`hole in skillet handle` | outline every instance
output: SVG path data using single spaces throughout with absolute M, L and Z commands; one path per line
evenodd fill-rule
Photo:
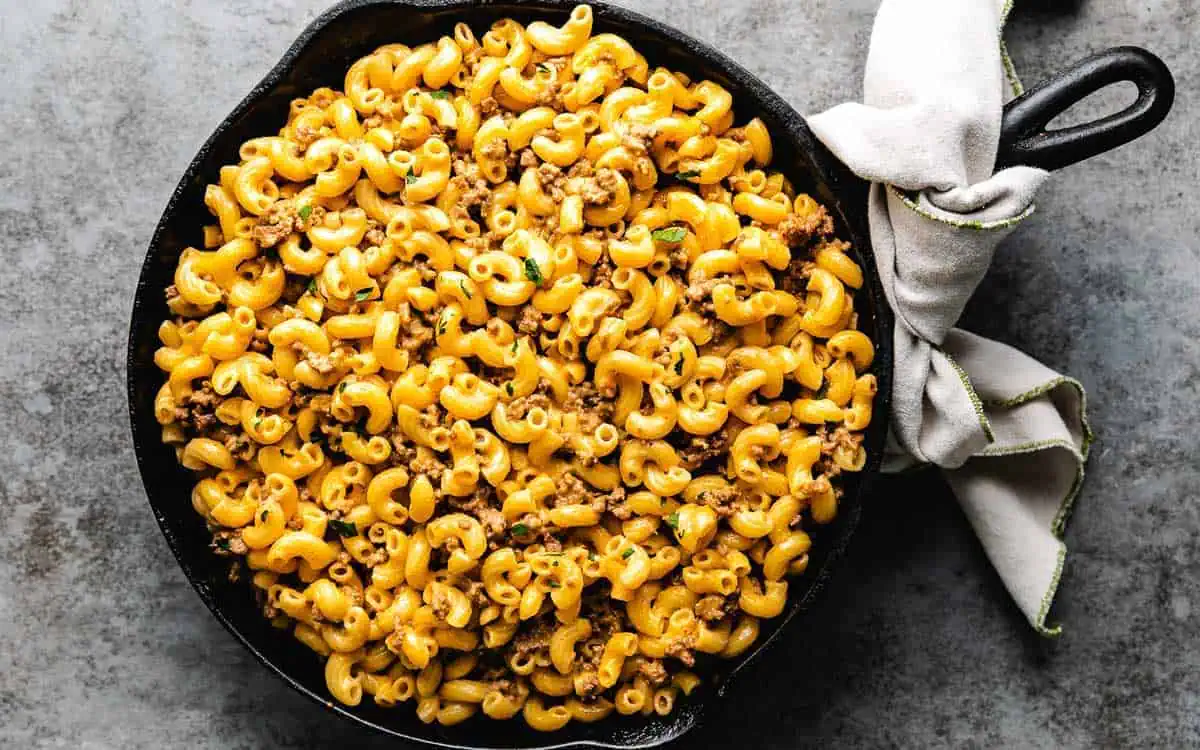
M 1175 86 L 1172 74 L 1158 57 L 1141 48 L 1126 46 L 1109 49 L 1085 58 L 1037 85 L 1006 105 L 1003 114 L 995 169 L 1019 165 L 1055 170 L 1084 160 L 1128 143 L 1154 128 L 1165 118 L 1173 103 Z M 1089 122 L 1061 129 L 1046 130 L 1047 124 L 1087 96 L 1113 84 L 1126 81 L 1132 82 L 1138 89 L 1137 99 L 1124 110 Z

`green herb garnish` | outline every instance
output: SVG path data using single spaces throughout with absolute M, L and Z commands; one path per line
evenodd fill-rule
M 358 532 L 357 528 L 355 524 L 337 519 L 330 519 L 329 524 L 339 536 L 345 538 L 357 536 Z
M 514 397 L 514 388 L 511 382 L 507 382 L 506 385 L 506 391 L 509 397 Z
M 679 516 L 678 512 L 675 512 L 666 517 L 666 522 L 672 529 L 677 531 L 679 522 Z
M 450 92 L 442 90 L 437 90 L 430 93 L 431 98 L 441 100 L 449 99 L 451 96 Z
M 264 509 L 261 513 L 259 517 L 261 521 L 266 522 L 269 514 L 269 511 Z
M 307 221 L 312 212 L 312 205 L 304 205 L 299 209 L 298 214 L 302 221 Z
M 473 295 L 465 286 L 465 280 L 460 279 L 459 284 L 460 288 L 467 299 L 472 299 Z
M 684 362 L 684 357 L 681 352 L 677 361 L 675 362 L 674 367 L 675 372 L 679 375 L 682 375 Z
M 549 65 L 543 62 L 538 62 L 535 66 L 538 71 L 549 73 L 553 73 L 553 68 Z
M 306 289 L 307 293 L 314 295 L 317 293 L 317 282 L 315 278 L 310 278 Z
M 219 537 L 214 540 L 214 544 L 219 548 L 226 551 L 230 551 L 230 543 L 227 537 Z
M 374 291 L 370 288 L 364 288 L 356 291 L 355 296 L 355 301 L 360 302 L 365 301 L 371 297 Z
M 533 258 L 526 258 L 524 262 L 524 274 L 529 280 L 538 285 L 543 284 L 544 277 L 538 264 Z
M 547 579 L 547 586 L 551 588 L 555 588 L 556 589 L 562 586 L 556 580 L 552 579 Z
M 651 235 L 654 240 L 671 243 L 676 243 L 681 241 L 686 237 L 687 229 L 680 226 L 673 226 L 652 231 Z
M 700 172 L 697 170 L 685 170 L 687 171 L 678 172 L 676 175 L 678 179 L 686 180 L 695 178 L 699 176 Z
M 631 547 L 625 550 L 621 555 L 623 559 L 627 559 L 634 554 L 634 549 Z
M 405 182 L 410 185 L 416 183 L 419 178 L 410 170 L 405 176 Z
M 515 339 L 512 343 L 511 350 L 512 354 L 517 354 L 519 341 Z
M 448 325 L 448 315 L 444 314 L 438 319 L 437 328 L 437 334 L 440 336 L 446 333 Z
M 518 536 L 522 536 L 530 532 L 528 528 L 524 523 L 517 523 L 512 526 L 512 533 Z
M 342 393 L 345 389 L 347 384 L 343 381 L 343 382 L 339 383 L 337 390 L 338 393 Z

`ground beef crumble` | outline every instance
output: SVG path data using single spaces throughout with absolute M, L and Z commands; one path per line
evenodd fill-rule
M 488 539 L 490 548 L 494 549 L 499 547 L 505 533 L 507 526 L 504 516 L 498 508 L 492 506 L 491 501 L 495 496 L 493 488 L 486 484 L 476 489 L 472 494 L 464 498 L 446 495 L 445 499 L 449 507 L 456 511 L 466 513 L 478 519 L 483 527 Z
M 205 433 L 217 425 L 218 421 L 215 415 L 215 409 L 222 399 L 213 390 L 210 381 L 204 381 L 201 388 L 184 397 L 181 403 L 176 406 L 174 417 L 176 421 L 192 434 L 197 435 Z
M 656 134 L 655 128 L 651 125 L 641 124 L 633 124 L 622 138 L 622 144 L 631 151 L 643 153 L 648 152 L 651 145 Z
M 667 655 L 676 658 L 686 666 L 690 668 L 695 665 L 695 657 L 692 650 L 695 645 L 695 639 L 694 635 L 688 635 L 682 637 L 678 640 L 670 642 L 666 648 Z
M 399 348 L 410 353 L 410 361 L 415 361 L 414 356 L 418 354 L 433 341 L 435 332 L 433 327 L 429 326 L 418 316 L 412 313 L 407 303 L 403 303 L 400 307 L 401 328 L 399 332 L 397 344 Z
M 439 587 L 434 590 L 430 605 L 434 614 L 439 620 L 444 622 L 446 618 L 451 612 L 452 606 L 445 588 Z
M 538 335 L 542 328 L 543 315 L 532 304 L 528 304 L 522 307 L 517 319 L 517 329 L 520 333 L 532 336 Z
M 540 408 L 548 410 L 551 404 L 550 399 L 543 393 L 536 391 L 532 394 L 514 399 L 508 406 L 507 415 L 510 419 L 518 420 L 524 418 L 532 408 Z
M 582 697 L 589 697 L 597 695 L 602 689 L 598 676 L 595 664 L 588 664 L 583 666 L 578 673 L 575 684 L 577 689 Z
M 623 614 L 612 602 L 606 592 L 598 592 L 595 596 L 589 597 L 585 605 L 586 616 L 593 628 L 593 638 L 597 638 L 606 643 L 610 636 L 621 631 L 625 627 Z
M 833 219 L 824 207 L 810 200 L 811 204 L 806 212 L 789 214 L 777 227 L 783 241 L 790 247 L 800 247 L 806 245 L 815 237 L 823 237 L 831 235 L 834 230 Z
M 547 648 L 556 625 L 552 620 L 540 619 L 530 628 L 524 632 L 518 634 L 513 640 L 509 650 L 513 654 L 521 656 Z
M 434 452 L 422 447 L 414 449 L 409 447 L 407 436 L 397 427 L 391 434 L 391 441 L 395 450 L 392 455 L 394 462 L 409 469 L 414 474 L 424 474 L 430 477 L 435 482 L 440 480 L 447 467 L 437 456 Z
M 485 203 L 491 197 L 491 189 L 474 162 L 464 158 L 455 160 L 454 165 L 454 176 L 451 180 L 451 184 L 459 193 L 457 206 L 467 210 L 475 208 Z
M 679 453 L 683 466 L 690 471 L 694 471 L 710 460 L 728 454 L 730 439 L 728 428 L 723 428 L 708 436 L 692 436 L 689 442 Z
M 336 370 L 338 366 L 337 362 L 341 360 L 340 353 L 335 350 L 328 354 L 322 354 L 305 348 L 299 341 L 292 345 L 303 358 L 305 362 L 317 372 L 323 375 L 328 374 Z
M 567 180 L 561 169 L 554 164 L 542 163 L 536 167 L 538 181 L 543 190 L 556 202 L 561 202 L 565 196 L 564 190 Z
M 386 234 L 382 228 L 374 221 L 370 221 L 366 232 L 364 236 L 364 242 L 369 245 L 377 247 L 383 245 L 386 239 Z
M 723 275 L 719 275 L 709 279 L 698 280 L 689 284 L 686 288 L 684 294 L 686 308 L 691 311 L 711 321 L 718 321 L 712 298 L 713 288 L 721 284 L 730 282 L 730 277 Z
M 602 423 L 611 421 L 614 410 L 613 401 L 603 398 L 593 382 L 585 381 L 577 385 L 570 387 L 562 407 L 565 412 L 577 413 L 579 417 L 579 425 L 582 432 L 591 433 Z
M 306 231 L 323 219 L 325 209 L 320 206 L 310 206 L 306 215 L 301 216 L 299 206 L 291 199 L 277 200 L 258 221 L 252 231 L 252 238 L 259 247 L 267 248 L 276 246 L 294 232 Z
M 863 434 L 852 432 L 842 424 L 831 430 L 828 425 L 823 425 L 817 428 L 816 435 L 822 439 L 821 457 L 818 463 L 814 468 L 821 474 L 830 479 L 842 473 L 842 467 L 834 461 L 831 454 L 839 448 L 853 452 L 857 451 L 862 444 L 864 438 Z
M 695 612 L 700 619 L 709 622 L 719 621 L 738 610 L 737 595 L 727 597 L 711 594 L 703 597 L 695 604 Z
M 711 299 L 713 289 L 720 284 L 729 282 L 729 277 L 722 275 L 707 279 L 699 280 L 688 285 L 685 292 L 685 295 L 688 301 L 694 303 L 703 302 Z
M 551 528 L 543 527 L 541 531 L 541 543 L 547 552 L 555 553 L 563 551 L 562 542 Z
M 224 447 L 235 457 L 244 460 L 250 460 L 254 455 L 256 451 L 256 445 L 246 433 L 239 431 L 227 430 L 222 432 L 221 437 L 221 441 Z
M 615 270 L 615 266 L 609 257 L 605 252 L 592 267 L 591 272 L 591 276 L 589 282 L 591 286 L 612 288 L 612 284 L 611 277 Z
M 213 534 L 211 547 L 216 554 L 227 555 L 244 555 L 248 553 L 249 549 L 248 545 L 242 540 L 240 531 L 219 531 Z
M 586 505 L 601 513 L 621 507 L 626 497 L 626 491 L 624 487 L 617 487 L 611 492 L 604 492 L 593 488 L 571 473 L 563 473 L 556 481 L 556 492 L 553 502 L 555 508 L 577 505 Z
M 479 153 L 484 157 L 494 160 L 505 160 L 509 153 L 509 149 L 507 140 L 502 138 L 496 138 L 479 147 Z
M 650 685 L 657 687 L 666 683 L 670 677 L 662 660 L 654 658 L 648 658 L 641 661 L 637 669 L 635 674 L 645 678 Z
M 806 258 L 798 257 L 790 261 L 782 276 L 780 288 L 789 293 L 804 298 L 808 281 L 815 266 L 814 262 Z
M 560 475 L 556 481 L 556 493 L 553 501 L 556 508 L 575 505 L 590 505 L 593 501 L 593 494 L 583 480 L 568 472 Z
M 839 425 L 831 430 L 828 425 L 823 425 L 817 428 L 816 435 L 822 439 L 822 452 L 830 452 L 839 447 L 847 447 L 857 449 L 862 443 L 864 437 L 862 433 L 856 433 L 851 431 L 843 425 Z
M 321 137 L 320 129 L 303 124 L 299 124 L 294 130 L 294 138 L 301 150 L 306 149 L 310 145 Z
M 614 170 L 607 168 L 600 168 L 593 175 L 580 179 L 573 184 L 568 184 L 568 192 L 575 192 L 580 195 L 586 205 L 603 206 L 611 202 L 618 188 L 620 177 Z
M 726 518 L 732 515 L 744 507 L 744 498 L 736 487 L 728 486 L 703 491 L 698 499 L 713 509 L 719 518 Z

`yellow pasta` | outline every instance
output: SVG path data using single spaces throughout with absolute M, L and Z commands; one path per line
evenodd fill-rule
M 788 579 L 807 568 L 811 528 L 837 517 L 840 473 L 864 468 L 862 433 L 872 419 L 874 345 L 857 327 L 854 299 L 864 276 L 826 210 L 773 169 L 771 135 L 760 119 L 736 127 L 733 96 L 719 85 L 654 66 L 618 35 L 592 33 L 592 10 L 581 4 L 561 27 L 503 19 L 479 36 L 463 24 L 429 44 L 383 46 L 351 65 L 341 92 L 326 87 L 294 101 L 280 133 L 250 140 L 204 195 L 213 219 L 179 258 L 155 362 L 166 375 L 153 404 L 166 441 L 197 478 L 190 500 L 212 529 L 215 553 L 245 559 L 268 616 L 324 661 L 328 692 L 345 705 L 411 703 L 421 721 L 452 725 L 475 716 L 523 719 L 543 732 L 616 715 L 668 713 L 701 682 L 696 653 L 733 658 L 753 647 L 761 622 L 786 608 Z

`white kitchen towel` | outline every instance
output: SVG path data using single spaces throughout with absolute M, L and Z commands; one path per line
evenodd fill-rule
M 1003 103 L 1020 90 L 1000 36 L 1012 0 L 883 0 L 875 21 L 865 72 L 863 103 L 845 103 L 807 119 L 816 136 L 858 175 L 870 182 L 868 216 L 878 272 L 895 315 L 892 425 L 885 471 L 927 462 L 940 466 L 989 557 L 1021 611 L 1040 634 L 1056 635 L 1060 629 L 1045 622 L 1065 560 L 1063 528 L 1080 485 L 1092 436 L 1086 420 L 1084 391 L 1077 381 L 1054 372 L 1015 349 L 953 327 L 988 268 L 999 241 L 1032 212 L 1034 195 L 1048 173 L 1021 165 L 994 172 Z

